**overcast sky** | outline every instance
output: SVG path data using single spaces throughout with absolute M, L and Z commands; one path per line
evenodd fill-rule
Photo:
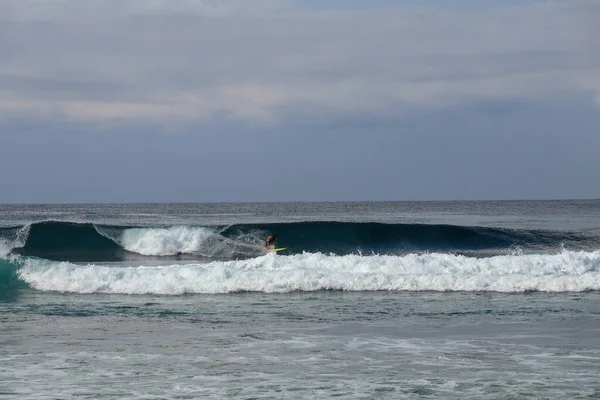
M 518 199 L 600 198 L 600 1 L 470 0 L 384 0 L 378 1 L 340 0 L 0 0 L 0 202 L 143 202 Z

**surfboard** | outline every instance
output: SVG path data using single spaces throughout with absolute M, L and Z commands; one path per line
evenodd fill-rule
M 277 252 L 282 251 L 287 249 L 285 248 L 274 248 L 276 249 L 272 249 L 266 250 L 269 252 Z

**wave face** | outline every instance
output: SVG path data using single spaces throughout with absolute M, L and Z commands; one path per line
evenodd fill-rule
M 32 256 L 54 260 L 87 261 L 116 261 L 125 259 L 125 251 L 118 243 L 100 234 L 94 225 L 90 223 L 77 223 L 49 221 L 28 225 L 28 235 L 21 246 L 15 246 L 12 253 L 28 256 Z M 17 228 L 2 228 L 0 232 L 4 237 L 6 231 Z
M 0 257 L 9 253 L 63 261 L 120 261 L 138 259 L 168 257 L 182 259 L 239 259 L 256 257 L 264 254 L 263 240 L 272 233 L 279 233 L 279 245 L 289 248 L 286 254 L 313 253 L 332 253 L 337 255 L 366 254 L 400 255 L 416 252 L 447 252 L 475 256 L 487 256 L 512 253 L 516 250 L 532 253 L 557 252 L 563 247 L 569 250 L 595 250 L 600 248 L 600 237 L 599 233 L 538 230 L 523 230 L 445 225 L 324 222 L 313 222 L 233 225 L 226 227 L 204 227 L 184 226 L 162 227 L 132 227 L 49 221 L 25 226 L 0 229 Z
M 287 256 L 267 255 L 248 260 L 216 261 L 206 264 L 173 265 L 148 267 L 140 266 L 77 265 L 72 263 L 33 259 L 24 259 L 17 273 L 21 280 L 37 290 L 83 293 L 157 294 L 164 295 L 177 295 L 193 293 L 225 293 L 249 291 L 282 293 L 296 291 L 338 290 L 353 291 L 479 291 L 512 292 L 538 291 L 553 292 L 600 290 L 600 252 L 577 252 L 565 251 L 559 254 L 545 255 L 498 256 L 486 258 L 476 258 L 447 254 L 412 254 L 401 256 L 379 255 L 368 256 L 350 255 L 339 256 L 310 253 Z
M 428 251 L 434 252 L 491 250 L 510 249 L 518 246 L 522 249 L 541 250 L 556 249 L 562 245 L 580 249 L 596 249 L 600 247 L 600 236 L 591 233 L 535 230 L 520 230 L 484 227 L 477 227 L 446 225 L 417 224 L 352 223 L 338 222 L 304 222 L 298 223 L 263 224 L 259 225 L 233 225 L 222 232 L 224 236 L 235 235 L 254 230 L 267 233 L 278 233 L 281 245 L 297 251 L 319 252 L 341 254 L 349 254 L 359 251 L 363 253 L 393 254 Z

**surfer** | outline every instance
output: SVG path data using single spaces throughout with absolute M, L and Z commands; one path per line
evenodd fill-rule
M 266 243 L 265 246 L 267 250 L 267 252 L 271 252 L 275 250 L 276 246 L 277 234 L 275 234 L 270 236 L 266 239 Z

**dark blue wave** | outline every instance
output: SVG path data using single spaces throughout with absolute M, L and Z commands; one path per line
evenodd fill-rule
M 304 251 L 343 254 L 355 253 L 402 254 L 413 252 L 451 252 L 470 255 L 485 255 L 518 248 L 524 251 L 557 251 L 562 246 L 570 250 L 595 250 L 600 248 L 600 234 L 591 232 L 575 232 L 540 230 L 521 230 L 474 226 L 414 224 L 351 223 L 340 222 L 298 222 L 300 223 L 244 224 L 222 227 L 211 227 L 217 239 L 233 245 L 242 237 L 245 245 L 255 246 L 248 254 L 236 253 L 234 258 L 253 257 L 262 249 L 264 239 L 275 232 L 280 236 L 278 245 L 288 248 L 287 254 L 300 253 Z M 24 256 L 33 256 L 53 260 L 78 261 L 118 261 L 149 258 L 124 250 L 118 239 L 123 231 L 133 227 L 121 226 L 97 226 L 91 223 L 78 223 L 50 221 L 32 224 L 23 243 L 12 249 L 12 253 Z M 21 227 L 0 228 L 0 240 L 9 241 Z M 168 257 L 188 259 L 203 258 L 196 254 L 181 254 Z M 110 238 L 99 232 L 111 232 Z M 213 239 L 207 246 L 217 243 Z
M 26 256 L 33 256 L 53 260 L 84 261 L 117 261 L 125 259 L 125 251 L 114 241 L 101 235 L 93 224 L 89 223 L 84 224 L 67 222 L 50 221 L 32 224 L 24 246 L 19 248 L 13 249 L 13 253 Z
M 433 252 L 462 252 L 509 249 L 517 247 L 523 250 L 557 249 L 563 245 L 572 249 L 600 249 L 600 235 L 591 233 L 539 230 L 519 230 L 488 227 L 422 224 L 347 223 L 343 222 L 301 222 L 295 223 L 233 225 L 221 232 L 224 236 L 233 237 L 256 230 L 269 234 L 278 233 L 279 245 L 290 248 L 295 252 L 330 252 L 338 254 L 354 253 L 358 251 L 391 254 L 428 251 Z

